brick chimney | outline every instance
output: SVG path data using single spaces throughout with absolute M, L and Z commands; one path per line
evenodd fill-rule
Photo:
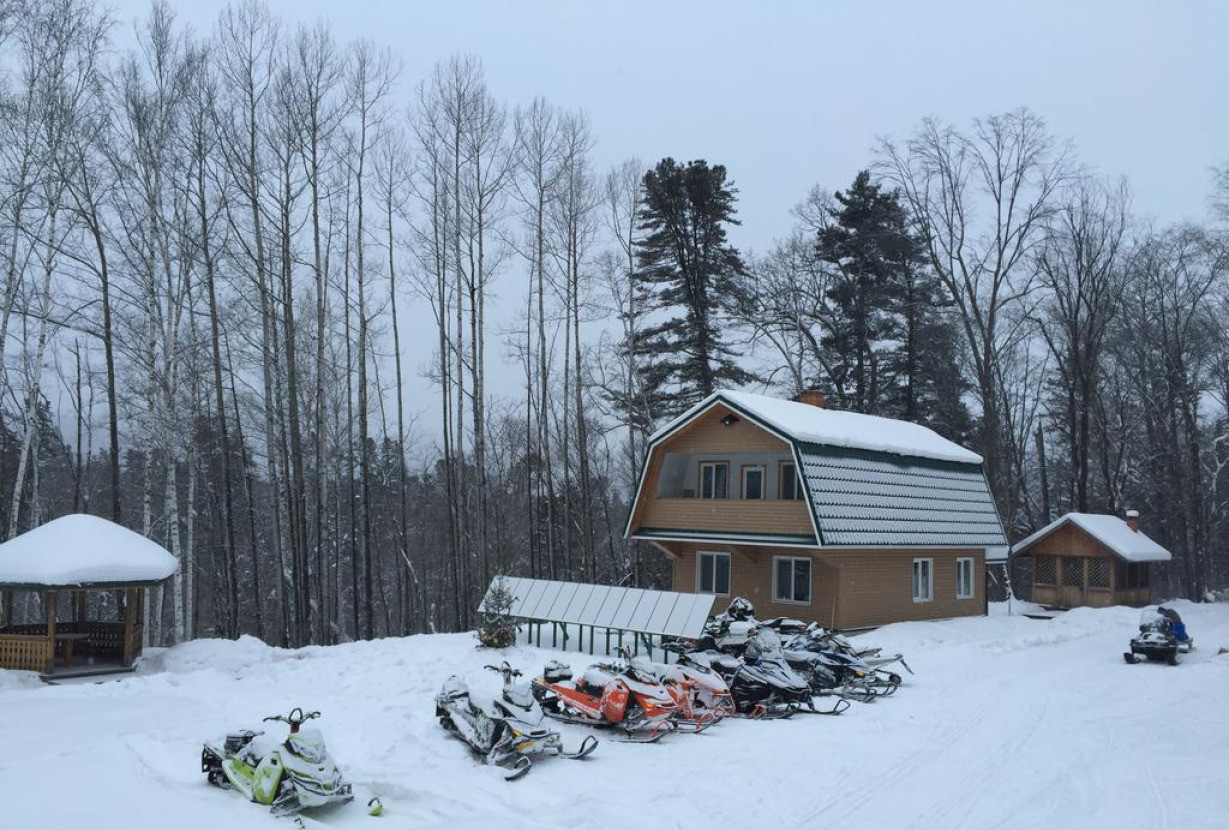
M 817 389 L 808 389 L 802 391 L 795 397 L 794 401 L 817 407 L 822 409 L 826 407 L 826 397 L 824 393 Z
M 1138 533 L 1140 529 L 1139 516 L 1139 511 L 1132 509 L 1125 510 L 1125 521 L 1129 528 L 1134 532 Z

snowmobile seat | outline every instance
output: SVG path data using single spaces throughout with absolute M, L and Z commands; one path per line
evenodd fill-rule
M 583 688 L 593 694 L 600 695 L 603 689 L 610 683 L 614 681 L 615 677 L 612 673 L 598 666 L 591 666 L 586 668 L 580 679 L 578 686 Z
M 572 679 L 573 675 L 571 667 L 568 665 L 552 659 L 544 668 L 544 678 L 547 682 L 556 683 Z

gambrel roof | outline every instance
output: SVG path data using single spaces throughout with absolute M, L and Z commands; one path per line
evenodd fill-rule
M 983 471 L 981 456 L 920 425 L 881 417 L 825 409 L 807 404 L 743 392 L 718 391 L 653 434 L 649 450 L 712 408 L 721 404 L 791 445 L 821 547 L 985 548 L 987 561 L 1005 561 L 1008 544 Z

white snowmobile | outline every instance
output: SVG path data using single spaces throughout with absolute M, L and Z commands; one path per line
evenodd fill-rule
M 485 667 L 504 676 L 503 699 L 492 702 L 493 711 L 489 713 L 472 701 L 467 684 L 458 676 L 449 677 L 436 697 L 436 714 L 442 727 L 463 741 L 488 764 L 506 767 L 505 780 L 515 780 L 527 774 L 533 767 L 532 757 L 548 754 L 576 760 L 586 757 L 597 748 L 597 739 L 589 735 L 575 752 L 565 752 L 559 733 L 524 719 L 513 707 L 528 711 L 534 701 L 528 688 L 518 688 L 513 680 L 522 674 L 505 662 L 500 667 L 490 666 Z
M 282 743 L 265 738 L 261 731 L 244 730 L 230 733 L 220 740 L 206 742 L 202 750 L 201 767 L 209 783 L 224 789 L 234 788 L 251 801 L 270 806 L 273 815 L 289 815 L 304 809 L 350 802 L 353 798 L 351 785 L 345 782 L 325 746 L 323 737 L 317 729 L 302 729 L 304 722 L 320 717 L 319 711 L 306 713 L 296 706 L 289 714 L 266 717 L 264 721 L 279 721 L 289 725 L 289 733 Z
M 1165 662 L 1171 665 L 1179 665 L 1179 655 L 1193 650 L 1193 639 L 1187 634 L 1185 625 L 1175 610 L 1162 606 L 1157 608 L 1145 608 L 1141 614 L 1139 633 L 1130 642 L 1129 651 L 1124 653 L 1124 660 L 1129 664 L 1136 664 L 1141 656 L 1147 660 Z

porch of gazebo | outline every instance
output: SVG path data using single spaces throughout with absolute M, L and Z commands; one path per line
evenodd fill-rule
M 9 595 L 4 605 L 4 619 L 0 624 L 0 667 L 40 672 L 45 677 L 66 677 L 129 671 L 141 651 L 143 635 L 143 589 L 130 588 L 120 591 L 124 601 L 118 611 L 119 621 L 89 619 L 86 612 L 87 589 L 42 592 L 42 606 L 46 615 L 44 621 L 14 625 L 11 620 L 16 592 L 5 592 Z M 64 594 L 68 595 L 71 614 L 64 615 Z

